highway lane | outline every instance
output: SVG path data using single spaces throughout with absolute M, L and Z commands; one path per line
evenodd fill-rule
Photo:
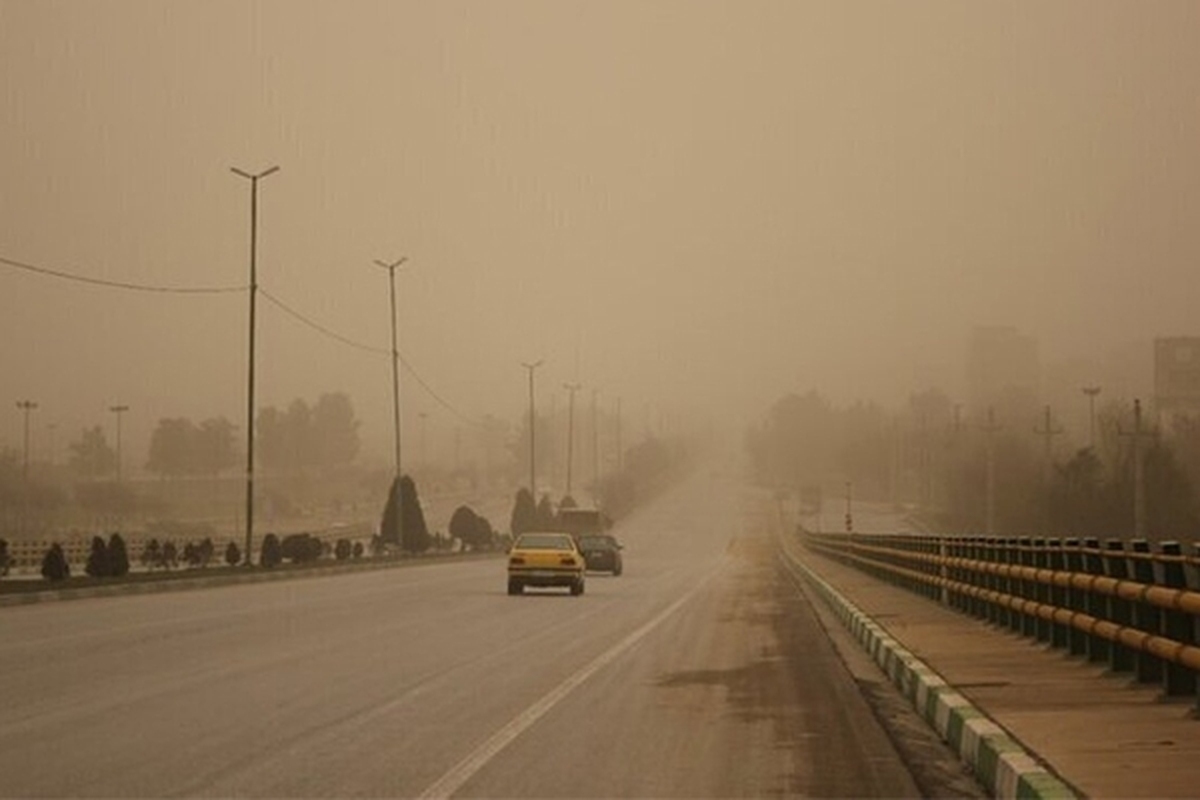
M 507 597 L 501 559 L 411 567 L 380 572 L 157 595 L 97 599 L 0 610 L 0 794 L 7 796 L 669 796 L 762 796 L 766 795 L 915 796 L 913 781 L 800 595 L 783 591 L 771 564 L 766 531 L 747 510 L 741 490 L 717 473 L 701 472 L 619 526 L 628 561 L 623 577 L 592 575 L 582 598 L 550 591 Z

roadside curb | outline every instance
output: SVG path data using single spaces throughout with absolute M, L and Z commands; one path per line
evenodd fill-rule
M 394 568 L 410 567 L 496 556 L 490 553 L 477 556 L 464 556 L 367 562 L 303 569 L 259 569 L 241 574 L 229 574 L 175 578 L 162 580 L 78 587 L 6 594 L 0 594 L 0 609 L 44 603 L 96 598 L 165 593 L 234 585 L 284 580 L 326 577 Z
M 935 671 L 909 651 L 883 628 L 809 568 L 781 549 L 780 554 L 786 568 L 809 583 L 905 698 L 946 743 L 950 745 L 969 766 L 983 787 L 995 798 L 1063 799 L 1082 797 L 1000 726 L 950 685 Z

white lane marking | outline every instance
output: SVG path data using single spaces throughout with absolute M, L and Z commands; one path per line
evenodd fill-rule
M 419 795 L 422 800 L 449 798 L 502 750 L 589 678 L 630 649 L 692 598 L 724 567 L 724 560 L 719 566 L 689 591 L 652 619 L 641 626 L 524 710 Z

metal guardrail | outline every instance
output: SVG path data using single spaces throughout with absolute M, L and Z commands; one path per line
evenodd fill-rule
M 1200 543 L 1189 556 L 1178 542 L 1162 542 L 1155 553 L 1147 540 L 1094 539 L 819 533 L 799 530 L 805 546 L 957 610 L 1098 663 L 1117 673 L 1131 673 L 1138 682 L 1159 684 L 1167 697 L 1194 697 L 1199 713 L 1200 635 Z

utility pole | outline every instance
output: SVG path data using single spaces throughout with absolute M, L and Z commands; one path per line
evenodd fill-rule
M 255 349 L 257 277 L 256 264 L 257 242 L 257 201 L 259 180 L 278 171 L 277 165 L 256 174 L 247 173 L 237 168 L 231 168 L 232 173 L 251 181 L 250 238 L 249 333 L 247 401 L 247 425 L 246 500 L 245 565 L 250 566 L 252 562 L 254 459 Z
M 566 476 L 566 485 L 565 496 L 571 496 L 572 480 L 573 452 L 573 417 L 575 394 L 583 386 L 578 383 L 564 383 L 563 385 L 569 394 L 568 419 L 567 455 Z
M 622 414 L 621 397 L 616 398 L 616 415 L 615 428 L 616 450 L 616 470 L 619 474 L 623 467 L 622 434 Z
M 428 470 L 427 440 L 427 423 L 428 413 L 422 411 L 417 413 L 420 420 L 420 467 L 424 470 Z
M 543 360 L 539 360 L 532 363 L 522 362 L 522 366 L 528 371 L 529 430 L 530 480 L 530 490 L 535 506 L 538 500 L 536 491 L 536 461 L 535 432 L 536 425 L 534 379 L 534 371 L 543 364 Z
M 1081 388 L 1083 393 L 1088 396 L 1089 402 L 1089 448 L 1094 450 L 1096 445 L 1095 428 L 1095 408 L 1096 396 L 1100 394 L 1101 390 L 1101 386 L 1089 386 Z
M 853 532 L 852 493 L 852 483 L 849 481 L 845 481 L 845 511 L 844 522 L 845 530 L 848 534 Z
M 1002 428 L 995 422 L 994 409 L 989 406 L 987 416 L 987 423 L 980 428 L 986 434 L 986 508 L 985 531 L 988 536 L 994 535 L 995 529 L 995 455 L 994 434 Z
M 599 462 L 599 427 L 598 404 L 598 389 L 592 388 L 592 406 L 591 410 L 592 420 L 592 444 L 593 478 L 592 489 L 593 507 L 599 508 L 600 467 Z
M 24 442 L 23 465 L 23 481 L 27 482 L 28 478 L 30 457 L 30 412 L 38 408 L 38 403 L 26 399 L 26 400 L 17 401 L 16 405 L 18 409 L 22 410 L 24 414 Z
M 1133 432 L 1118 431 L 1119 435 L 1131 437 L 1133 441 L 1134 485 L 1134 538 L 1144 538 L 1146 534 L 1146 518 L 1144 468 L 1142 453 L 1142 437 L 1148 433 L 1142 429 L 1142 410 L 1139 398 L 1134 400 L 1134 428 Z
M 109 407 L 109 411 L 114 413 L 116 417 L 116 480 L 117 484 L 121 484 L 122 452 L 122 414 L 129 410 L 129 405 L 119 404 Z
M 1052 423 L 1051 407 L 1047 404 L 1044 408 L 1044 422 L 1042 427 L 1038 428 L 1036 424 L 1033 429 L 1034 433 L 1043 437 L 1044 449 L 1042 475 L 1043 489 L 1045 494 L 1044 521 L 1044 526 L 1049 529 L 1050 517 L 1050 492 L 1052 469 L 1052 440 L 1054 436 L 1062 434 L 1064 430 L 1061 426 L 1055 427 Z

